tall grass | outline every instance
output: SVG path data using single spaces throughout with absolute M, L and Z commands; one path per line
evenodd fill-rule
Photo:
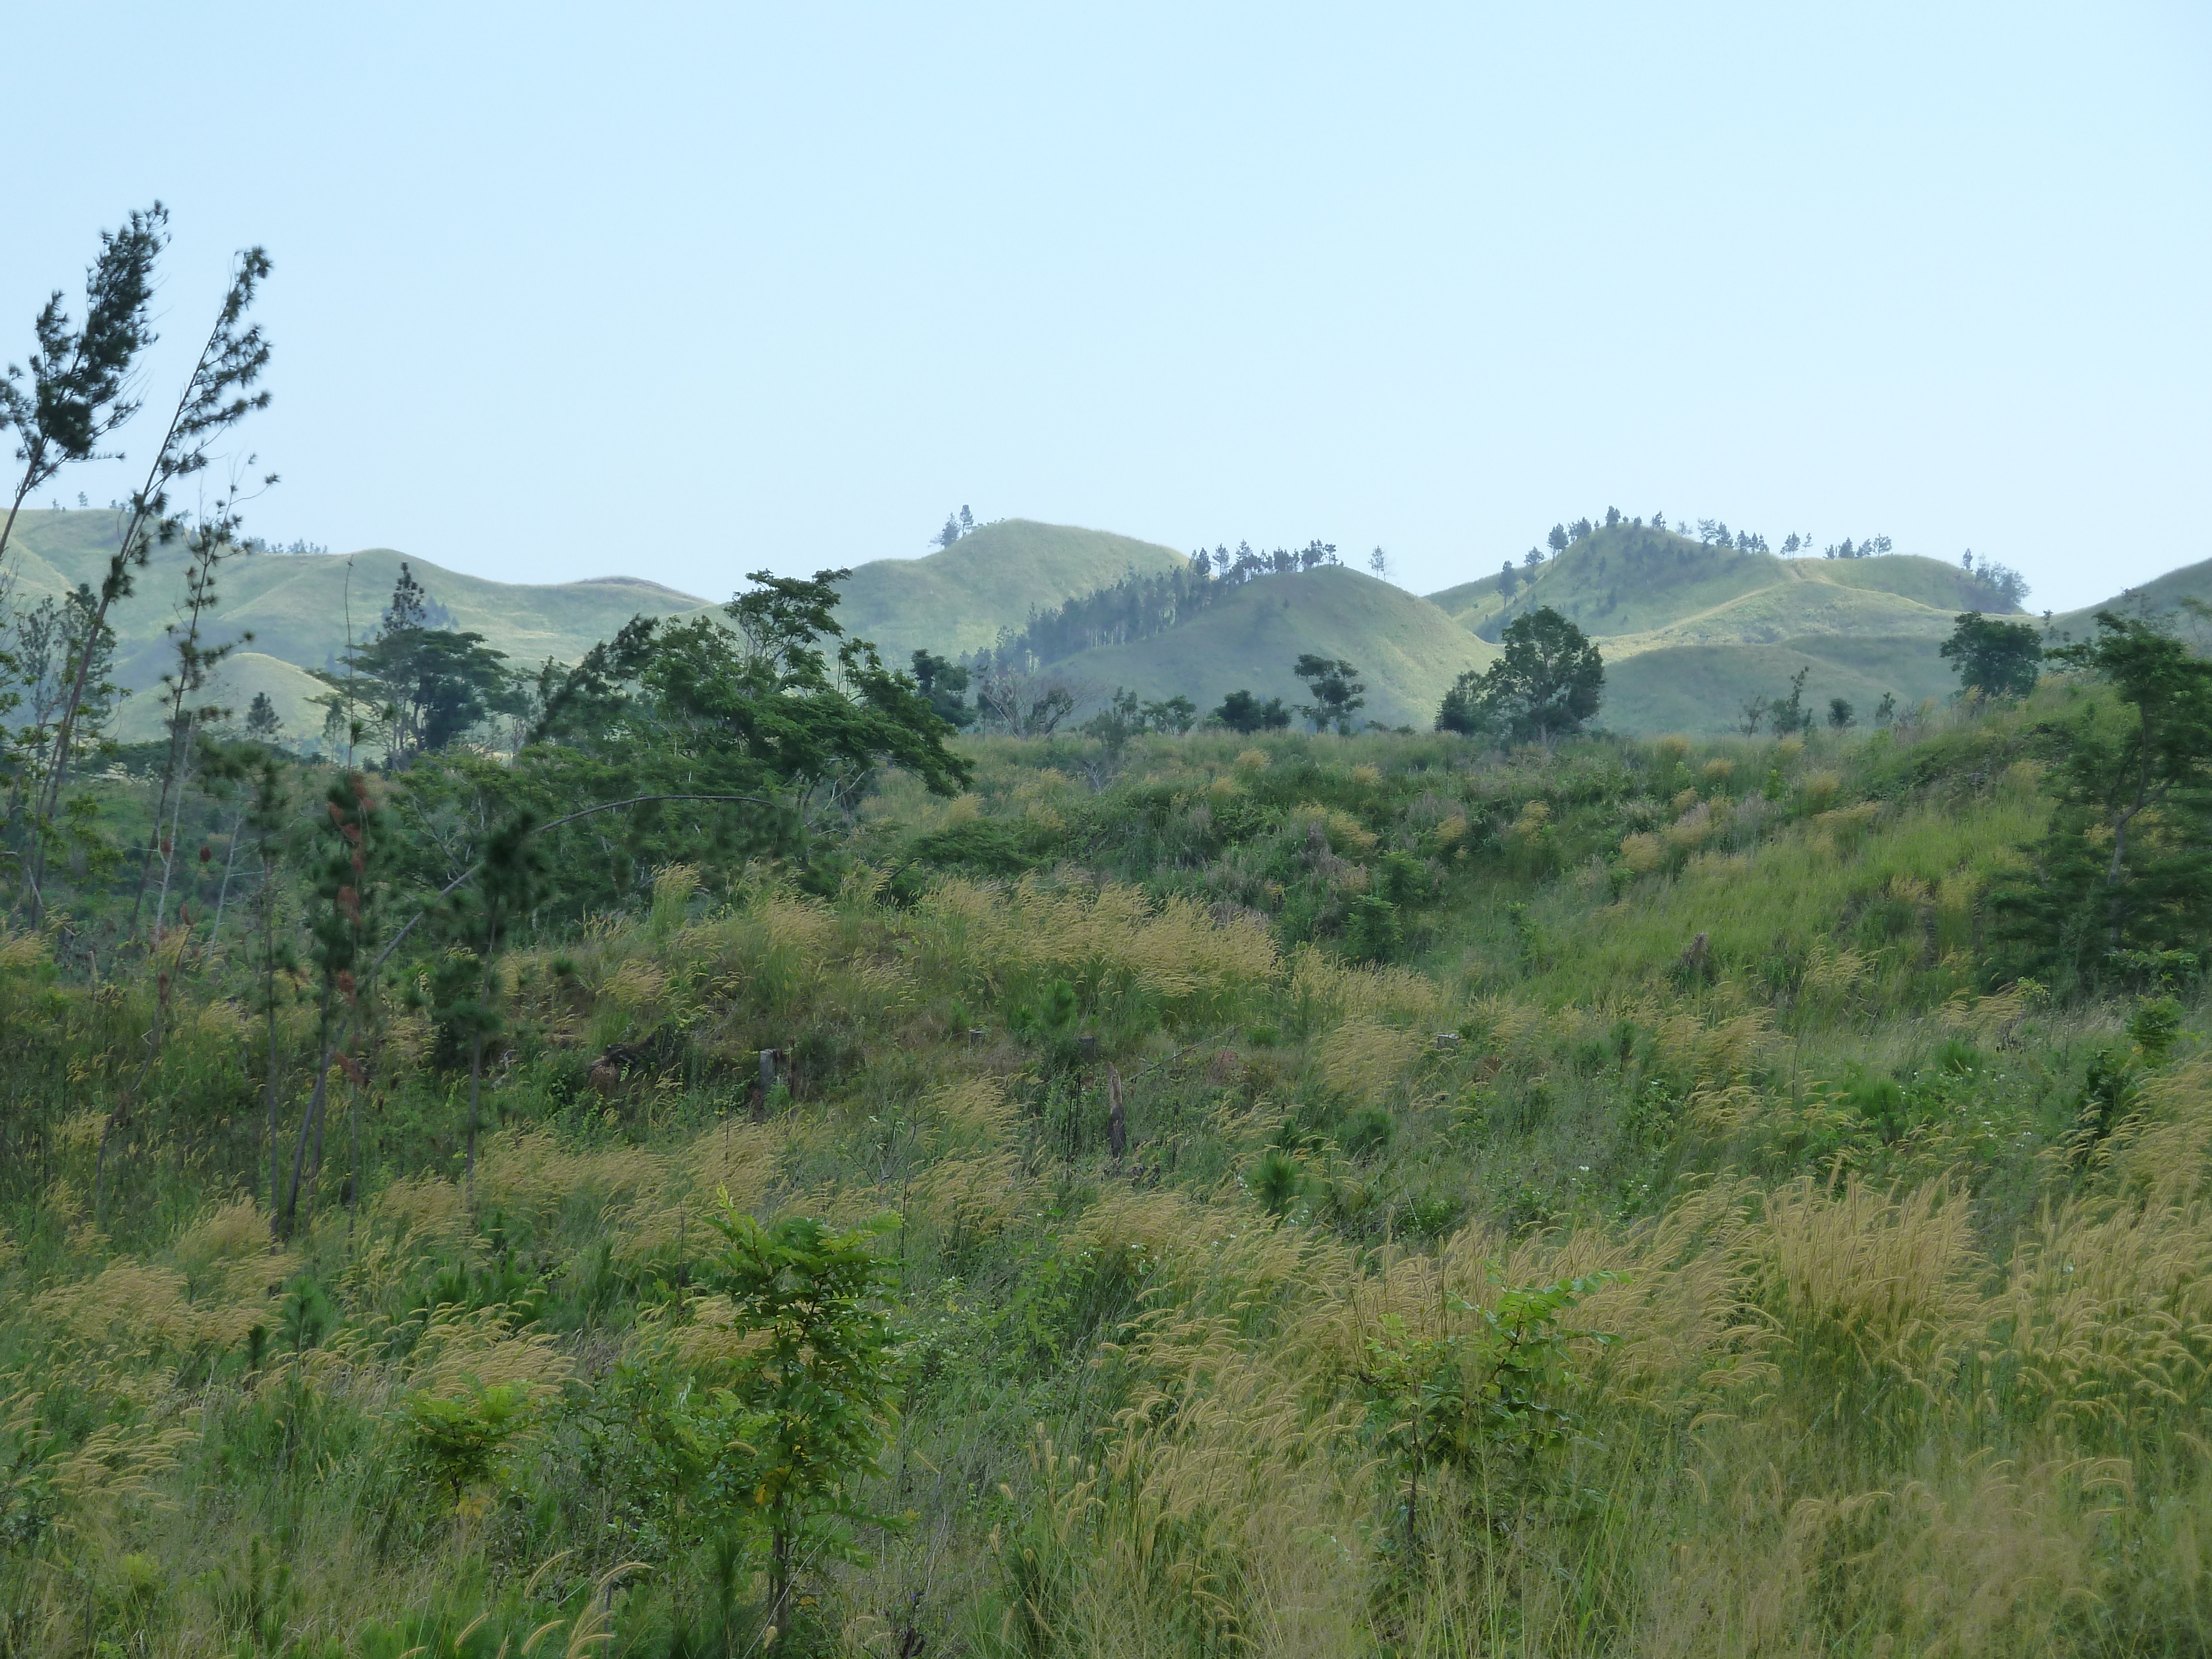
M 1139 740 L 1094 785 L 1081 744 L 982 744 L 975 799 L 927 817 L 890 780 L 830 888 L 783 871 L 665 872 L 639 907 L 507 959 L 507 1037 L 472 1191 L 459 1170 L 460 1091 L 398 995 L 372 1071 L 344 1083 L 363 1158 L 325 1152 L 307 1228 L 270 1249 L 257 1037 L 233 963 L 191 962 L 151 1066 L 148 991 L 62 977 L 42 936 L 0 939 L 6 1147 L 0 1218 L 0 1652 L 462 1654 L 758 1652 L 758 1557 L 686 1531 L 686 1465 L 667 1427 L 740 1356 L 696 1287 L 716 1206 L 849 1220 L 895 1210 L 908 1387 L 893 1450 L 866 1480 L 908 1528 L 865 1535 L 860 1561 L 811 1564 L 805 1617 L 779 1649 L 877 1654 L 1646 1655 L 2194 1653 L 2212 1644 L 2202 1540 L 2212 1431 L 2212 1074 L 2198 1000 L 2170 1053 L 2130 1049 L 2124 1006 L 2060 1006 L 1979 970 L 1980 885 L 2040 818 L 2014 716 L 1986 714 L 1877 742 L 1590 744 L 1552 757 L 1474 758 L 1436 738 Z M 1544 1403 L 1570 1425 L 1556 1444 L 1495 1436 L 1406 1495 L 1374 1434 L 1374 1342 L 1480 1336 L 1510 1289 L 1578 1279 L 1568 1353 Z M 489 1475 L 456 1492 L 435 1480 L 417 1428 L 426 1407 L 508 1389 L 520 1405 Z M 1031 836 L 1021 873 L 931 867 L 912 848 L 981 823 Z M 313 1032 L 295 1006 L 282 1033 L 288 1124 L 307 1086 Z M 2127 1086 L 2106 1132 L 2083 1127 L 2090 1060 Z M 1359 899 L 1393 906 L 1395 952 L 1351 948 Z

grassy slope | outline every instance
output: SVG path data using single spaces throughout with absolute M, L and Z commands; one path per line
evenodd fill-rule
M 917 560 L 883 560 L 858 567 L 844 588 L 843 618 L 852 632 L 875 641 L 894 664 L 919 647 L 969 652 L 1025 621 L 1031 611 L 1109 584 L 1133 567 L 1146 573 L 1170 568 L 1183 556 L 1171 550 L 1105 532 L 1012 520 L 984 526 L 951 549 Z M 256 690 L 269 690 L 292 732 L 313 730 L 320 721 L 302 701 L 317 689 L 304 669 L 333 666 L 347 642 L 349 592 L 355 638 L 374 629 L 405 555 L 384 548 L 344 556 L 252 556 L 229 565 L 222 576 L 222 605 L 207 631 L 218 642 L 252 630 L 258 662 L 234 657 L 217 695 L 242 708 Z M 627 576 L 546 586 L 497 583 L 406 557 L 431 598 L 518 665 L 575 659 L 636 614 L 678 617 L 708 608 L 708 601 Z M 100 579 L 118 531 L 112 514 L 99 512 L 26 513 L 8 556 L 19 594 L 30 600 Z M 182 550 L 161 549 L 138 580 L 137 594 L 112 612 L 120 641 L 118 678 L 134 690 L 151 687 L 169 662 L 162 630 L 181 585 Z M 117 731 L 126 739 L 150 735 L 158 728 L 151 696 L 128 703 Z
M 1710 622 L 1717 636 L 1778 639 L 1802 633 L 1841 631 L 1901 632 L 1899 619 L 1910 616 L 1947 631 L 1953 616 L 1984 600 L 1965 573 L 1936 561 L 1903 554 L 1856 561 L 1787 560 L 1770 555 L 1707 546 L 1668 532 L 1625 526 L 1597 532 L 1551 562 L 1482 629 L 1493 639 L 1510 620 L 1544 605 L 1557 610 L 1595 637 L 1650 636 Z
M 2172 570 L 2139 587 L 2130 588 L 2099 604 L 2053 616 L 2050 625 L 2060 633 L 2077 638 L 2086 637 L 2094 631 L 2094 618 L 2098 610 L 2111 609 L 2123 613 L 2173 612 L 2184 597 L 2212 603 L 2212 558 Z M 2190 631 L 2185 617 L 2185 631 Z
M 720 1376 L 699 1284 L 715 1206 L 854 1219 L 896 1206 L 898 1316 L 916 1335 L 892 1452 L 861 1495 L 916 1524 L 807 1562 L 830 1653 L 1218 1655 L 1254 1631 L 1253 1651 L 1313 1655 L 2185 1654 L 2212 1636 L 2212 1581 L 2203 1553 L 2212 1071 L 2202 988 L 2186 993 L 2181 1038 L 2095 1160 L 2063 1156 L 2093 1054 L 2124 1052 L 2124 1006 L 1976 996 L 1987 883 L 2042 817 L 2021 736 L 2047 707 L 1847 743 L 1604 745 L 1495 761 L 1437 738 L 1139 739 L 1122 778 L 1097 792 L 1068 776 L 1077 744 L 978 743 L 975 794 L 935 803 L 899 777 L 868 811 L 880 854 L 986 823 L 1032 838 L 1040 884 L 888 904 L 856 883 L 824 905 L 745 882 L 673 907 L 689 927 L 634 911 L 515 952 L 516 1054 L 486 1085 L 487 1133 L 471 1192 L 456 1170 L 461 1093 L 405 1022 L 373 1055 L 361 1214 L 343 1209 L 347 1155 L 336 1140 L 310 1227 L 275 1256 L 251 1194 L 262 1152 L 238 1101 L 246 981 L 220 950 L 186 955 L 167 1043 L 107 1163 L 106 1232 L 88 1224 L 102 1103 L 134 1076 L 153 994 L 125 965 L 55 984 L 35 948 L 0 954 L 1 1097 L 29 1155 L 0 1163 L 0 1367 L 18 1393 L 0 1595 L 20 1654 L 319 1652 L 299 1632 L 361 1655 L 587 1651 L 587 1609 L 613 1623 L 610 1654 L 758 1651 L 757 1559 L 740 1558 L 733 1627 L 716 1628 L 713 1552 L 671 1549 L 669 1425 Z M 1404 1559 L 1402 1492 L 1361 1422 L 1374 1340 L 1443 1334 L 1480 1344 L 1499 1290 L 1602 1271 L 1565 1322 L 1615 1340 L 1529 1386 L 1574 1415 L 1556 1443 L 1491 1445 L 1423 1488 L 1421 1555 Z M 537 1385 L 543 1416 L 478 1486 L 434 1480 L 409 1428 L 411 1390 L 465 1402 L 483 1377 Z M 1269 945 L 1379 880 L 1386 852 L 1432 860 L 1406 958 L 1381 974 Z M 1096 1056 L 1019 1031 L 1015 1017 L 1056 978 L 1078 988 Z M 743 1087 L 758 1047 L 780 1041 L 807 1058 L 798 1097 L 749 1122 Z M 303 1008 L 287 1014 L 283 1128 L 300 1123 L 314 1033 Z M 586 1073 L 608 1032 L 638 1041 L 645 1073 L 607 1091 Z M 1108 1153 L 1104 1064 L 1127 1106 L 1127 1155 Z M 1152 910 L 1091 874 L 1202 902 Z M 1712 981 L 1680 971 L 1690 940 L 1710 940 Z
M 1731 728 L 1746 698 L 1784 692 L 1790 674 L 1812 667 L 1805 693 L 1824 709 L 1829 696 L 1843 696 L 1868 713 L 1886 690 L 1908 706 L 1952 689 L 1953 680 L 1935 651 L 1960 611 L 1987 601 L 1963 571 L 1938 561 L 1904 554 L 1855 561 L 1795 560 L 1701 544 L 1680 536 L 1627 525 L 1598 532 L 1543 568 L 1537 580 L 1501 605 L 1490 577 L 1435 595 L 1466 625 L 1494 640 L 1511 620 L 1544 605 L 1560 611 L 1598 641 L 1610 666 L 1603 720 L 1618 731 L 1719 732 Z
M 1497 649 L 1474 638 L 1431 603 L 1364 574 L 1340 567 L 1255 580 L 1189 624 L 1136 644 L 1093 648 L 1055 665 L 1060 671 L 1103 691 L 1130 686 L 1149 697 L 1182 692 L 1206 709 L 1239 687 L 1292 703 L 1304 700 L 1304 688 L 1290 671 L 1297 655 L 1309 652 L 1351 660 L 1361 669 L 1369 690 L 1364 717 L 1391 725 L 1429 726 L 1443 695 L 1460 672 L 1493 660 Z
M 1184 563 L 1184 556 L 1171 549 L 1100 531 L 1011 519 L 983 526 L 952 547 L 919 559 L 876 561 L 856 568 L 843 590 L 842 615 L 850 631 L 877 642 L 887 661 L 902 665 L 916 647 L 964 655 L 994 643 L 1001 629 L 1022 627 L 1033 609 L 1048 608 L 1109 585 L 1132 568 L 1152 574 Z
M 251 629 L 256 651 L 304 668 L 331 665 L 346 647 L 349 626 L 356 639 L 374 629 L 404 559 L 431 597 L 452 613 L 455 627 L 477 631 L 519 665 L 533 665 L 549 656 L 572 662 L 636 614 L 680 615 L 700 610 L 707 602 L 648 581 L 623 577 L 553 585 L 509 584 L 470 576 L 389 549 L 367 549 L 349 556 L 248 556 L 225 566 L 219 584 L 223 600 L 208 631 L 218 641 Z M 112 514 L 95 512 L 25 514 L 9 556 L 21 592 L 31 599 L 100 579 L 118 532 Z M 136 593 L 110 612 L 118 639 L 119 679 L 133 687 L 150 684 L 167 665 L 162 632 L 183 583 L 184 549 L 179 544 L 156 550 L 148 568 L 137 575 Z
M 1911 636 L 1812 636 L 1772 642 L 1684 645 L 1651 651 L 1610 662 L 1601 722 L 1613 730 L 1645 733 L 1668 732 L 1709 737 L 1735 729 L 1743 702 L 1754 696 L 1785 696 L 1792 675 L 1809 668 L 1803 695 L 1818 718 L 1825 719 L 1830 698 L 1840 695 L 1853 704 L 1859 720 L 1868 722 L 1884 692 L 1893 693 L 1902 708 L 1956 690 L 1956 681 L 1924 638 Z
M 1430 602 L 1446 612 L 1456 623 L 1473 631 L 1478 630 L 1507 603 L 1507 597 L 1500 592 L 1498 576 L 1494 574 L 1462 583 L 1426 596 Z

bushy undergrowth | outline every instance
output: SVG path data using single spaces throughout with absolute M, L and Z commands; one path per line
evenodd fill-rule
M 2047 812 L 2023 736 L 2033 712 L 1959 717 L 1868 739 L 1579 742 L 1553 755 L 1480 756 L 1445 738 L 981 741 L 974 793 L 941 802 L 895 775 L 802 866 L 667 866 L 633 908 L 521 941 L 498 965 L 508 1022 L 486 1065 L 486 1132 L 465 1170 L 466 1047 L 422 1012 L 432 959 L 392 987 L 362 1060 L 334 1077 L 301 1224 L 272 1245 L 263 1030 L 243 957 L 182 940 L 160 977 L 58 969 L 46 935 L 0 939 L 0 1654 L 2189 1654 L 2212 1642 L 2200 1522 L 2212 1493 L 2212 1060 L 2193 984 L 2098 1001 L 1992 978 L 1985 902 Z M 712 1472 L 752 1338 L 715 1274 L 726 1209 L 851 1227 L 873 1219 L 899 1337 L 887 1450 L 853 1478 L 854 1523 L 795 1565 L 799 1593 L 770 1638 L 766 1544 Z M 305 1002 L 278 1012 L 278 1128 L 290 1144 L 319 1049 Z

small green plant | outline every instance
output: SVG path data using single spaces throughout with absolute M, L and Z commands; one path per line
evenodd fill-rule
M 2127 1023 L 2127 1033 L 2146 1065 L 2154 1066 L 2164 1064 L 2179 1035 L 2182 1012 L 2179 1004 L 2171 997 L 2160 997 L 2141 1002 Z
M 1279 1146 L 1268 1148 L 1254 1168 L 1248 1184 L 1254 1198 L 1272 1215 L 1279 1217 L 1286 1212 L 1305 1187 L 1306 1170 L 1291 1152 Z
M 1387 1151 L 1396 1133 L 1396 1121 L 1386 1109 L 1370 1106 L 1355 1112 L 1347 1118 L 1339 1135 L 1339 1144 L 1347 1157 L 1364 1160 Z
M 531 1425 L 535 1415 L 527 1389 L 517 1382 L 484 1386 L 471 1378 L 465 1394 L 453 1398 L 421 1390 L 408 1396 L 404 1407 L 405 1418 L 416 1454 L 451 1492 L 457 1505 L 466 1489 L 489 1480 L 507 1444 Z
M 863 1504 L 860 1485 L 885 1447 L 900 1371 L 902 1334 L 890 1319 L 885 1300 L 895 1274 L 874 1244 L 898 1224 L 889 1215 L 854 1230 L 832 1232 L 822 1221 L 796 1215 L 764 1225 L 726 1202 L 714 1222 L 725 1243 L 704 1272 L 706 1287 L 729 1298 L 731 1328 L 758 1337 L 730 1387 L 714 1393 L 732 1409 L 719 1462 L 734 1491 L 750 1495 L 738 1517 L 768 1534 L 771 1626 L 789 1629 L 793 1581 L 805 1560 L 858 1559 L 857 1525 L 896 1528 L 902 1520 L 876 1513 Z
M 1527 1290 L 1502 1290 L 1491 1307 L 1478 1309 L 1455 1296 L 1447 1307 L 1466 1324 L 1439 1336 L 1413 1337 L 1399 1315 L 1385 1315 L 1379 1334 L 1369 1339 L 1358 1379 L 1365 1401 L 1365 1434 L 1402 1477 L 1408 1549 L 1416 1544 L 1423 1478 L 1441 1468 L 1469 1474 L 1491 1449 L 1531 1455 L 1565 1442 L 1574 1420 L 1559 1401 L 1578 1380 L 1571 1370 L 1563 1316 L 1592 1290 L 1620 1276 L 1603 1273 Z

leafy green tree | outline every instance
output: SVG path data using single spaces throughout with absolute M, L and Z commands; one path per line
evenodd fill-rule
M 1249 690 L 1239 689 L 1230 693 L 1207 718 L 1233 732 L 1249 734 L 1262 731 L 1285 729 L 1291 724 L 1291 713 L 1279 697 L 1272 697 L 1263 703 Z
M 1547 544 L 1555 556 L 1565 552 L 1572 543 L 1568 528 L 1563 524 L 1555 524 L 1548 534 Z
M 1598 709 L 1604 687 L 1602 653 L 1577 628 L 1552 607 L 1543 606 L 1513 621 L 1503 633 L 1503 655 L 1486 671 L 1465 671 L 1446 695 L 1437 718 L 1437 729 L 1471 734 L 1486 731 L 1511 742 L 1538 742 L 1548 749 L 1559 738 L 1578 732 Z
M 1846 699 L 1839 696 L 1830 698 L 1826 721 L 1832 729 L 1841 732 L 1855 724 L 1856 714 L 1853 705 Z
M 1146 730 L 1178 736 L 1187 733 L 1196 721 L 1198 711 L 1194 703 L 1187 696 L 1179 694 L 1167 699 L 1146 702 L 1140 711 Z
M 942 549 L 948 549 L 960 539 L 962 532 L 957 514 L 949 511 L 946 521 L 934 538 L 934 544 Z
M 2048 786 L 2056 800 L 2048 830 L 2029 851 L 2032 875 L 1999 888 L 1991 899 L 2007 966 L 2082 985 L 2201 965 L 2212 945 L 2212 665 L 2151 623 L 2100 611 L 2095 639 L 2051 652 L 2051 659 L 2111 688 L 2118 708 L 2093 703 L 2075 720 L 2038 728 L 2051 763 Z
M 1448 1306 L 1463 1328 L 1431 1337 L 1413 1337 L 1400 1315 L 1384 1315 L 1379 1334 L 1370 1339 L 1358 1378 L 1365 1403 L 1364 1431 L 1402 1480 L 1408 1549 L 1417 1543 L 1422 1480 L 1440 1469 L 1472 1474 L 1490 1449 L 1530 1455 L 1563 1443 L 1573 1421 L 1560 1402 L 1576 1382 L 1563 1316 L 1579 1299 L 1616 1276 L 1602 1273 L 1527 1290 L 1502 1290 L 1491 1307 L 1479 1309 L 1454 1296 Z
M 534 1416 L 527 1388 L 514 1382 L 488 1386 L 469 1377 L 465 1392 L 456 1397 L 417 1390 L 403 1402 L 405 1420 L 416 1455 L 437 1480 L 446 1485 L 457 1504 L 468 1487 L 490 1480 L 507 1446 L 532 1425 Z
M 1875 718 L 1877 726 L 1887 727 L 1895 720 L 1897 711 L 1897 700 L 1894 692 L 1886 691 L 1875 708 Z
M 318 698 L 337 720 L 343 708 L 365 702 L 376 710 L 384 731 L 387 766 L 404 770 L 424 754 L 446 749 L 495 714 L 518 712 L 531 691 L 504 667 L 505 654 L 486 647 L 482 634 L 430 626 L 428 619 L 441 611 L 404 562 L 376 637 L 344 655 L 347 674 L 317 673 L 331 691 Z
M 975 724 L 980 712 L 964 700 L 971 679 L 969 669 L 922 648 L 912 653 L 912 675 L 921 695 L 939 718 L 956 730 L 964 730 Z
M 253 741 L 274 745 L 282 735 L 283 721 L 267 692 L 257 691 L 252 699 L 244 722 L 246 735 Z
M 1962 690 L 1972 690 L 1990 697 L 2025 696 L 2034 690 L 2044 653 L 2033 623 L 2007 623 L 1987 618 L 1978 611 L 1958 616 L 1952 635 L 1939 647 L 1939 653 L 1960 676 Z
M 1773 729 L 1778 735 L 1789 735 L 1810 730 L 1813 718 L 1811 711 L 1805 707 L 1804 686 L 1811 668 L 1808 664 L 1790 678 L 1790 694 L 1786 701 L 1777 700 L 1770 704 Z
M 1300 707 L 1299 713 L 1311 721 L 1316 732 L 1333 726 L 1341 735 L 1349 733 L 1352 717 L 1364 704 L 1365 684 L 1357 678 L 1359 671 L 1347 660 L 1328 659 L 1309 653 L 1300 654 L 1293 666 L 1293 673 L 1306 684 L 1311 702 Z
M 1519 574 L 1511 560 L 1508 559 L 1502 565 L 1498 580 L 1498 588 L 1501 594 L 1509 599 L 1516 592 L 1520 584 Z
M 862 1487 L 877 1464 L 895 1419 L 902 1334 L 889 1314 L 891 1269 L 874 1244 L 898 1224 L 889 1215 L 851 1231 L 834 1232 L 818 1220 L 796 1215 L 764 1225 L 726 1202 L 715 1223 L 725 1242 L 702 1270 L 702 1288 L 727 1298 L 731 1329 L 757 1338 L 725 1394 L 736 1410 L 723 1459 L 737 1490 L 750 1494 L 750 1522 L 766 1534 L 770 1583 L 769 1622 L 779 1631 L 789 1629 L 793 1585 L 805 1559 L 860 1559 L 855 1528 L 902 1524 L 867 1506 Z
M 386 628 L 373 641 L 346 654 L 345 662 L 378 708 L 384 730 L 387 765 L 403 770 L 424 754 L 446 749 L 513 702 L 515 693 L 503 653 L 487 647 L 480 633 L 415 627 Z M 333 688 L 326 702 L 347 694 L 343 676 L 319 672 L 317 677 Z M 358 684 L 350 694 L 359 698 L 362 688 Z
M 549 829 L 575 800 L 625 804 L 632 835 L 653 836 L 650 854 L 602 843 L 592 859 L 562 866 L 553 884 L 564 906 L 607 901 L 630 867 L 729 856 L 735 843 L 803 849 L 808 830 L 827 812 L 848 818 L 878 767 L 897 765 L 939 795 L 955 794 L 971 775 L 969 763 L 945 746 L 951 734 L 910 676 L 886 669 L 872 643 L 847 637 L 834 615 L 843 571 L 824 571 L 808 580 L 755 574 L 760 586 L 722 608 L 728 626 L 705 617 L 672 623 L 637 617 L 549 687 L 544 717 L 508 769 L 458 765 L 429 781 L 433 792 L 457 781 L 471 793 L 486 790 L 512 810 L 528 805 Z M 669 817 L 684 802 L 714 806 L 680 835 Z M 740 799 L 760 810 L 738 816 L 719 809 Z
M 139 403 L 130 395 L 137 357 L 155 337 L 149 322 L 155 263 L 167 240 L 167 211 L 158 200 L 149 209 L 132 212 L 122 230 L 100 233 L 101 250 L 88 272 L 83 327 L 74 327 L 57 289 L 33 322 L 35 347 L 29 358 L 30 386 L 22 386 L 23 368 L 11 363 L 0 377 L 0 430 L 13 427 L 18 438 L 15 459 L 24 465 L 0 530 L 0 559 L 4 556 L 21 504 L 66 465 L 94 459 L 102 440 L 137 413 Z

